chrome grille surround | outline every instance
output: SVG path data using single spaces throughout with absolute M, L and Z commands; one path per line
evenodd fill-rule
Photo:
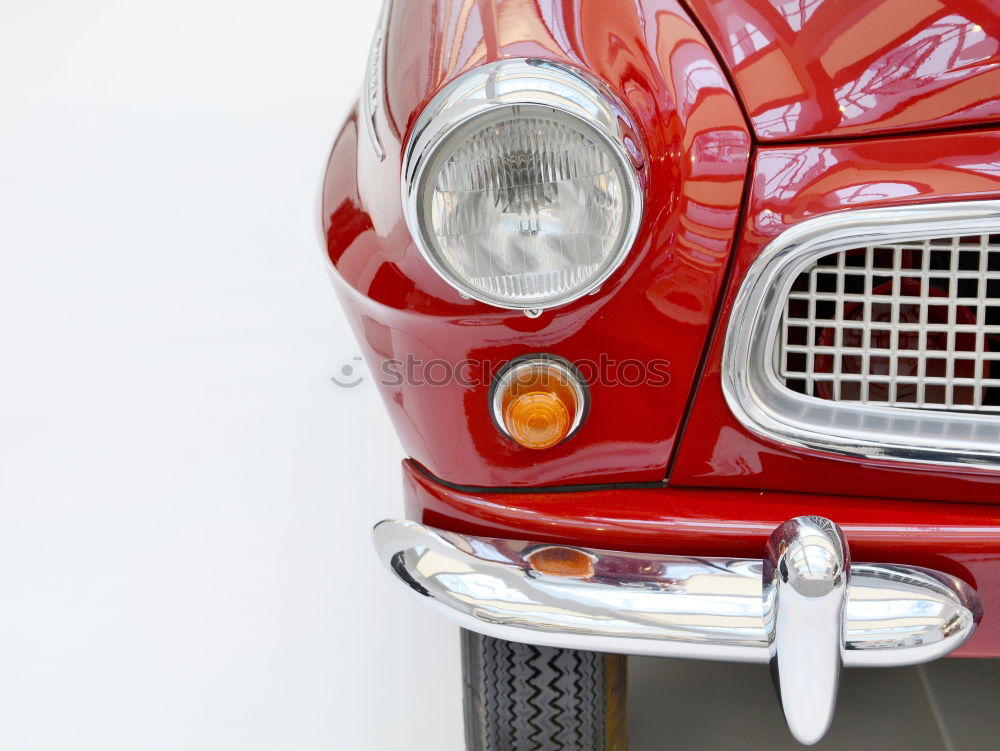
M 988 256 L 1000 250 L 987 236 L 1000 233 L 1000 200 L 919 205 L 850 211 L 811 219 L 790 228 L 770 243 L 751 267 L 737 295 L 729 321 L 723 355 L 723 392 L 732 411 L 747 428 L 770 439 L 801 447 L 862 457 L 946 464 L 1000 465 L 1000 407 L 983 402 L 986 387 L 1000 385 L 1000 365 L 989 369 L 1000 353 L 991 353 L 985 339 L 1000 332 L 1000 326 L 987 324 L 987 284 L 1000 278 L 1000 271 L 990 271 Z M 927 351 L 927 336 L 943 336 L 950 354 Z M 915 306 L 921 311 L 916 322 L 899 320 L 903 306 Z M 886 304 L 890 322 L 879 321 L 872 308 Z M 887 370 L 886 375 L 869 375 L 875 357 Z M 979 266 L 973 269 L 959 254 L 976 252 Z M 863 261 L 848 260 L 847 250 L 864 249 Z M 853 276 L 861 277 L 861 293 L 848 291 Z M 826 274 L 833 292 L 825 291 L 816 277 Z M 853 369 L 843 367 L 849 356 L 861 360 Z M 845 338 L 855 338 L 861 345 L 845 349 Z M 941 270 L 940 256 L 948 252 L 949 264 Z M 911 253 L 911 268 L 905 268 L 903 253 Z M 827 358 L 822 371 L 816 371 L 818 358 Z M 819 341 L 820 329 L 828 329 L 827 341 Z M 929 321 L 944 310 L 943 321 Z M 845 310 L 857 306 L 845 320 Z M 901 375 L 900 368 L 917 372 Z

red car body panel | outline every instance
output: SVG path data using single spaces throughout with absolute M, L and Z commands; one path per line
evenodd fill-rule
M 1000 7 L 989 0 L 883 0 L 879 2 L 846 0 L 689 0 L 688 4 L 714 42 L 737 87 L 758 138 L 763 141 L 854 136 L 966 125 L 1000 121 Z
M 980 590 L 987 615 L 962 655 L 1000 656 L 1000 545 L 1000 472 L 839 458 L 778 444 L 744 430 L 725 404 L 718 375 L 727 314 L 748 267 L 771 239 L 802 219 L 851 208 L 1000 197 L 1000 19 L 995 2 L 804 0 L 690 0 L 697 21 L 674 0 L 635 3 L 411 0 L 392 4 L 385 32 L 384 85 L 372 123 L 386 158 L 377 157 L 360 112 L 352 113 L 335 143 L 323 189 L 324 226 L 336 287 L 407 454 L 406 490 L 408 517 L 453 531 L 626 550 L 759 557 L 769 531 L 793 515 L 823 514 L 843 526 L 856 560 L 922 565 L 960 575 Z M 605 82 L 627 108 L 639 131 L 645 211 L 633 251 L 599 292 L 533 318 L 463 298 L 425 263 L 406 228 L 399 199 L 402 144 L 419 112 L 444 84 L 476 65 L 510 57 L 540 57 L 582 67 Z M 600 356 L 619 364 L 591 381 L 592 410 L 577 435 L 545 452 L 521 448 L 500 434 L 491 420 L 487 396 L 490 377 L 505 361 L 532 352 L 549 352 L 600 369 Z M 667 384 L 623 385 L 625 361 L 666 362 Z
M 568 4 L 547 15 L 533 4 L 465 4 L 461 22 L 446 14 L 450 3 L 394 3 L 387 34 L 387 105 L 377 123 L 389 156 L 378 162 L 353 117 L 335 145 L 323 190 L 329 255 L 338 273 L 345 309 L 383 394 L 407 454 L 442 478 L 469 485 L 531 486 L 589 482 L 641 482 L 662 480 L 711 326 L 738 221 L 750 151 L 750 134 L 725 75 L 703 37 L 674 1 L 656 3 L 653 24 L 632 5 Z M 543 56 L 584 67 L 604 79 L 630 110 L 644 141 L 645 214 L 629 260 L 595 294 L 534 318 L 464 299 L 428 266 L 411 240 L 398 202 L 400 167 L 392 122 L 403 130 L 438 87 L 469 66 L 505 56 Z M 601 357 L 619 364 L 591 383 L 592 406 L 587 421 L 570 441 L 542 452 L 519 447 L 495 430 L 487 399 L 491 375 L 508 360 L 529 352 L 551 352 L 575 362 L 587 375 L 602 368 Z M 659 386 L 636 376 L 635 365 L 655 363 L 661 369 Z M 454 39 L 442 49 L 428 44 L 458 24 Z M 461 368 L 461 382 L 447 379 L 448 367 Z
M 669 481 L 681 485 L 707 485 L 812 492 L 820 485 L 824 492 L 898 498 L 996 503 L 1000 495 L 1000 473 L 990 470 L 862 460 L 795 449 L 755 436 L 740 425 L 726 404 L 721 391 L 720 372 L 726 318 L 746 271 L 764 247 L 781 232 L 804 219 L 843 209 L 949 200 L 1000 198 L 1000 131 L 865 140 L 861 142 L 762 148 L 757 155 L 742 236 L 735 253 L 732 280 L 726 293 L 722 318 L 672 471 Z

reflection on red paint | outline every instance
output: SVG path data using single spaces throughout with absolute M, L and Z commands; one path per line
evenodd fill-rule
M 790 226 L 805 219 L 851 207 L 870 207 L 932 201 L 1000 198 L 1000 132 L 898 138 L 837 145 L 764 148 L 758 152 L 742 241 L 738 246 L 730 288 L 725 293 L 724 315 L 728 311 L 744 274 L 767 243 Z M 670 477 L 671 483 L 813 492 L 819 484 L 825 492 L 849 495 L 861 493 L 884 497 L 995 503 L 1000 489 L 1000 474 L 980 469 L 956 469 L 841 458 L 793 449 L 761 439 L 742 428 L 732 415 L 721 394 L 720 371 L 724 325 L 716 337 Z
M 486 383 L 429 385 L 396 378 L 379 386 L 406 453 L 439 478 L 463 485 L 516 488 L 584 483 L 661 483 L 669 463 L 671 487 L 552 493 L 494 493 L 452 491 L 409 466 L 406 481 L 409 516 L 457 531 L 629 550 L 757 557 L 773 526 L 800 513 L 826 514 L 845 527 L 857 557 L 932 566 L 964 577 L 980 588 L 988 608 L 1000 606 L 1000 519 L 995 511 L 1000 473 L 841 459 L 780 445 L 752 435 L 736 422 L 722 398 L 719 374 L 724 324 L 743 275 L 768 242 L 798 221 L 844 209 L 947 200 L 1000 198 L 1000 19 L 995 2 L 967 0 L 687 0 L 720 52 L 763 147 L 755 150 L 740 105 L 706 39 L 676 0 L 642 0 L 638 3 L 507 0 L 412 0 L 392 4 L 385 41 L 385 87 L 372 122 L 387 155 L 380 162 L 350 116 L 334 146 L 324 188 L 325 229 L 336 286 L 373 374 L 396 360 L 503 363 L 528 352 L 550 352 L 573 361 L 609 358 L 669 361 L 668 386 L 591 384 L 592 412 L 573 440 L 536 452 L 505 439 L 491 422 Z M 509 57 L 538 57 L 582 67 L 606 83 L 630 111 L 640 130 L 634 148 L 647 201 L 642 226 L 628 260 L 595 294 L 532 319 L 463 298 L 428 267 L 409 237 L 398 198 L 402 143 L 424 104 L 446 83 L 477 65 Z M 1000 655 L 1000 627 L 988 619 L 964 653 Z M 700 359 L 719 309 L 722 323 L 710 344 L 704 372 L 697 378 Z M 934 137 L 906 134 L 922 128 L 977 128 Z M 753 174 L 746 206 L 741 208 L 748 164 Z M 692 391 L 691 414 L 681 425 Z
M 883 0 L 860 2 L 852 0 L 691 0 L 690 6 L 704 24 L 734 78 L 758 137 L 767 140 L 854 135 L 1000 120 L 1000 17 L 996 4 L 979 0 Z
M 704 38 L 675 0 L 661 0 L 644 4 L 492 2 L 413 0 L 393 4 L 387 32 L 384 109 L 376 113 L 375 126 L 388 154 L 382 163 L 371 157 L 367 142 L 353 139 L 334 150 L 324 194 L 330 255 L 342 283 L 337 285 L 374 374 L 393 359 L 487 360 L 499 364 L 529 352 L 550 352 L 572 360 L 596 360 L 602 353 L 613 359 L 669 360 L 669 386 L 591 384 L 593 410 L 573 440 L 539 452 L 517 446 L 494 429 L 488 407 L 487 386 L 386 384 L 381 390 L 406 452 L 440 476 L 458 483 L 521 486 L 591 482 L 657 481 L 662 478 L 710 326 L 736 226 L 751 142 L 739 105 Z M 542 57 L 580 66 L 600 78 L 625 102 L 640 129 L 646 208 L 639 235 L 627 261 L 600 292 L 532 319 L 462 298 L 429 268 L 410 239 L 398 204 L 399 148 L 408 126 L 441 85 L 477 64 L 515 55 Z M 334 212 L 347 198 L 368 217 L 347 227 Z M 622 421 L 622 414 L 656 414 L 656 420 Z

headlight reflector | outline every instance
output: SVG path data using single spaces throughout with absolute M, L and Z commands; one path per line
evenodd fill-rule
M 597 288 L 620 264 L 634 240 L 642 207 L 636 174 L 620 135 L 621 113 L 594 83 L 563 67 L 536 61 L 504 61 L 473 70 L 446 87 L 426 108 L 415 128 L 405 156 L 403 194 L 408 225 L 422 253 L 438 273 L 465 295 L 504 308 L 537 309 L 560 305 Z

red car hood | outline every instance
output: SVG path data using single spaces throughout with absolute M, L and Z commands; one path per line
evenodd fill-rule
M 1000 122 L 1000 4 L 991 0 L 688 0 L 687 4 L 713 42 L 718 55 L 730 72 L 758 139 L 769 141 L 869 135 Z

